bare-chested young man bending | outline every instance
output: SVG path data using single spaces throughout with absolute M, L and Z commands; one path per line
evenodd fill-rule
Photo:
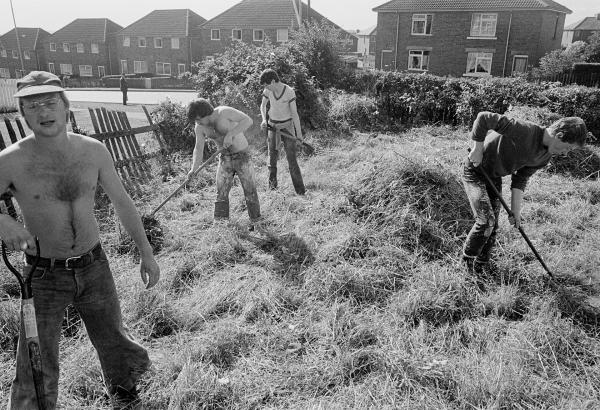
M 140 250 L 142 279 L 148 288 L 158 283 L 160 273 L 135 205 L 122 186 L 107 148 L 97 140 L 67 131 L 69 102 L 57 76 L 37 70 L 17 81 L 20 111 L 33 134 L 0 152 L 0 192 L 11 191 L 18 203 L 26 226 L 6 215 L 0 215 L 0 237 L 11 250 L 23 250 L 30 265 L 36 252 L 35 237 L 39 238 L 41 259 L 33 278 L 33 289 L 43 369 L 46 408 L 55 408 L 58 394 L 59 356 L 59 341 L 64 309 L 71 303 L 78 310 L 99 357 L 106 384 L 118 407 L 137 400 L 136 381 L 150 364 L 146 350 L 131 338 L 123 326 L 120 307 L 111 271 L 99 240 L 99 230 L 93 212 L 95 192 L 99 183 L 111 200 L 120 219 Z M 18 347 L 16 376 L 12 384 L 9 406 L 12 410 L 37 408 L 36 395 L 22 330 Z
M 221 219 L 225 220 L 229 218 L 229 193 L 233 183 L 233 178 L 237 174 L 242 186 L 251 223 L 250 229 L 260 220 L 260 208 L 258 196 L 254 180 L 254 174 L 248 151 L 248 142 L 243 133 L 253 124 L 252 118 L 242 112 L 229 106 L 219 106 L 215 108 L 206 99 L 200 98 L 188 103 L 188 120 L 195 123 L 195 133 L 196 139 L 191 170 L 188 175 L 192 175 L 201 163 L 206 138 L 212 138 L 220 148 L 226 149 L 220 155 L 216 178 L 217 194 L 214 211 L 215 220 Z

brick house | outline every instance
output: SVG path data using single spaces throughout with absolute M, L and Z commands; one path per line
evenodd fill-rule
M 465 76 L 509 76 L 514 73 L 527 71 L 531 67 L 537 65 L 541 57 L 551 50 L 560 48 L 565 18 L 572 11 L 552 0 L 393 0 L 373 9 L 378 14 L 376 48 L 376 67 L 386 70 L 406 70 L 420 72 L 426 71 L 438 75 Z
M 359 55 L 358 68 L 363 69 L 371 69 L 375 68 L 375 44 L 376 40 L 377 26 L 375 25 L 363 30 L 357 31 L 356 35 L 358 39 L 357 46 L 357 51 Z
M 351 53 L 356 52 L 358 38 L 346 32 L 338 26 L 299 0 L 243 0 L 202 25 L 201 29 L 203 57 L 211 59 L 217 54 L 221 53 L 235 41 L 241 41 L 251 44 L 260 45 L 267 39 L 276 44 L 287 42 L 291 31 L 298 28 L 302 22 L 308 20 L 325 22 L 344 32 L 344 52 Z
M 586 41 L 592 35 L 597 32 L 600 32 L 600 13 L 592 17 L 587 17 L 582 20 L 565 27 L 562 40 L 562 45 L 565 46 L 574 42 L 579 41 Z
M 115 35 L 123 27 L 106 18 L 79 18 L 68 24 L 51 35 L 44 43 L 44 48 L 47 58 L 47 65 L 46 70 L 59 75 L 100 78 L 106 75 L 114 74 L 118 69 L 118 62 L 115 51 L 116 42 Z
M 120 60 L 119 73 L 151 74 L 161 76 L 176 76 L 190 70 L 191 63 L 199 60 L 201 49 L 198 27 L 207 20 L 188 9 L 173 9 L 169 10 L 155 10 L 142 18 L 121 30 L 117 35 L 117 52 Z
M 46 58 L 43 48 L 43 43 L 50 34 L 46 31 L 40 28 L 17 28 L 19 39 L 19 43 L 21 50 L 20 55 L 14 28 L 0 37 L 0 78 L 19 78 L 31 71 L 45 69 L 46 65 Z

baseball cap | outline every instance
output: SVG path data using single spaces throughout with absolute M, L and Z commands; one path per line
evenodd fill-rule
M 33 71 L 25 76 L 17 80 L 17 93 L 13 95 L 15 98 L 47 93 L 64 91 L 60 79 L 54 74 L 44 71 Z

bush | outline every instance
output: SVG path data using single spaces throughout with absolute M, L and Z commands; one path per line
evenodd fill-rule
M 593 133 L 596 137 L 600 136 L 600 89 L 575 85 L 561 87 L 552 87 L 543 91 L 543 96 L 548 99 L 548 108 L 562 116 L 580 116 L 585 122 L 589 131 Z
M 192 151 L 195 144 L 195 138 L 194 127 L 189 124 L 187 117 L 187 107 L 181 104 L 173 102 L 168 98 L 160 102 L 159 106 L 151 113 L 154 121 L 158 123 L 164 140 L 166 145 L 166 149 L 170 151 Z
M 376 124 L 377 116 L 377 108 L 375 100 L 369 97 L 356 94 L 349 94 L 343 91 L 335 89 L 331 89 L 325 95 L 325 100 L 328 108 L 327 115 L 327 128 L 343 129 L 354 128 L 362 130 L 367 130 Z

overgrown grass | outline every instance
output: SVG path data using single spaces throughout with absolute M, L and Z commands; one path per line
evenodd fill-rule
M 427 126 L 396 134 L 358 134 L 342 137 L 323 131 L 308 137 L 317 143 L 317 155 L 300 159 L 308 197 L 295 196 L 285 161 L 280 161 L 278 191 L 268 191 L 265 154 L 253 153 L 264 228 L 250 233 L 241 187 L 236 183 L 231 190 L 231 221 L 223 226 L 211 223 L 214 203 L 213 166 L 156 214 L 164 230 L 164 243 L 157 257 L 163 277 L 155 289 L 144 291 L 132 256 L 116 253 L 120 239 L 111 209 L 98 210 L 106 220 L 99 225 L 115 276 L 127 326 L 148 349 L 154 365 L 139 383 L 145 409 L 219 409 L 396 408 L 451 409 L 496 408 L 592 409 L 600 407 L 600 374 L 599 309 L 594 299 L 600 294 L 599 203 L 600 189 L 598 179 L 579 173 L 579 160 L 564 162 L 564 172 L 552 168 L 534 175 L 525 193 L 523 215 L 525 230 L 558 279 L 551 282 L 518 233 L 511 228 L 502 212 L 494 270 L 478 279 L 468 274 L 459 263 L 460 249 L 472 219 L 459 177 L 468 142 L 465 129 Z M 99 363 L 84 331 L 62 338 L 60 402 L 66 408 L 110 409 L 102 384 Z M 5 405 L 14 363 L 14 338 L 17 334 L 18 300 L 10 294 L 0 307 L 1 406 Z M 172 164 L 173 175 L 163 181 L 159 171 L 153 193 L 137 199 L 142 213 L 156 205 L 184 179 L 190 157 L 180 156 Z

